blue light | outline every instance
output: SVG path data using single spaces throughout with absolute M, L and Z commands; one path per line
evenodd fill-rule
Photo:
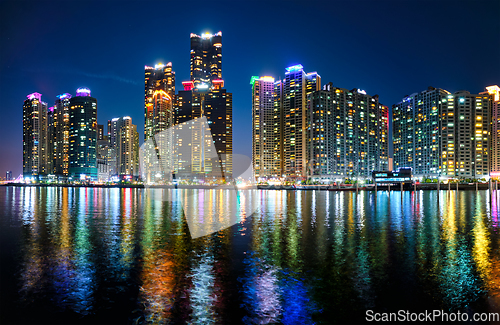
M 459 99 L 460 103 L 464 103 L 465 99 L 464 98 L 460 98 L 460 101 Z
M 62 100 L 63 99 L 68 99 L 72 97 L 71 94 L 67 93 L 64 93 L 60 95 L 55 96 Z
M 303 66 L 300 64 L 296 65 L 294 65 L 287 68 L 286 67 L 287 72 L 296 71 L 303 70 Z

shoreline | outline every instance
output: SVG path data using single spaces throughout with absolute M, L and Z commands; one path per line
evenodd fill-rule
M 18 187 L 57 187 L 86 188 L 136 188 L 140 189 L 149 188 L 178 189 L 235 189 L 234 185 L 162 185 L 150 186 L 125 184 L 105 185 L 97 185 L 63 184 L 29 184 L 10 183 L 6 184 L 0 184 L 0 186 L 7 187 L 7 186 Z M 244 187 L 240 189 L 278 190 L 300 190 L 339 191 L 373 191 L 376 189 L 372 186 L 367 186 L 357 187 L 350 185 L 349 186 L 343 185 L 339 186 L 327 185 L 299 185 L 295 186 L 287 185 L 256 185 Z M 405 185 L 402 191 L 425 190 L 438 190 L 438 183 L 422 183 L 414 185 Z M 476 190 L 476 183 L 470 183 L 468 184 L 458 184 L 458 190 Z M 439 190 L 457 190 L 457 184 L 439 184 Z M 477 183 L 477 190 L 489 190 L 489 183 Z M 385 185 L 378 185 L 376 191 L 387 191 L 389 187 Z M 400 185 L 390 186 L 391 191 L 401 191 Z M 491 190 L 496 189 L 493 183 Z

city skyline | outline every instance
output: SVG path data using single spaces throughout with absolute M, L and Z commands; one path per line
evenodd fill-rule
M 446 89 L 453 93 L 462 89 L 475 93 L 483 92 L 486 86 L 498 84 L 499 63 L 493 59 L 500 55 L 500 46 L 495 40 L 495 24 L 499 25 L 493 14 L 499 3 L 491 1 L 476 3 L 465 2 L 453 7 L 440 2 L 433 13 L 426 13 L 429 20 L 428 26 L 410 26 L 405 22 L 397 21 L 404 26 L 399 31 L 391 30 L 391 25 L 381 19 L 400 14 L 417 15 L 425 11 L 425 6 L 418 2 L 408 2 L 404 7 L 387 2 L 375 5 L 379 24 L 371 30 L 365 27 L 375 20 L 369 9 L 374 4 L 362 3 L 366 11 L 358 12 L 359 21 L 356 26 L 345 18 L 339 17 L 337 22 L 327 21 L 325 13 L 318 11 L 319 6 L 313 3 L 308 6 L 294 3 L 288 7 L 270 3 L 269 14 L 278 12 L 283 19 L 299 7 L 305 14 L 315 12 L 321 22 L 310 38 L 299 44 L 288 44 L 266 36 L 259 39 L 260 43 L 253 50 L 249 45 L 242 51 L 242 44 L 254 42 L 242 24 L 241 28 L 230 28 L 224 19 L 200 19 L 192 26 L 180 26 L 161 44 L 154 42 L 130 53 L 117 55 L 126 57 L 110 60 L 118 51 L 101 52 L 104 40 L 98 37 L 93 27 L 86 31 L 72 24 L 64 31 L 49 23 L 41 25 L 37 33 L 33 30 L 34 22 L 39 21 L 51 10 L 69 12 L 72 6 L 67 3 L 54 8 L 56 3 L 36 4 L 30 9 L 38 13 L 27 12 L 19 21 L 6 16 L 2 21 L 7 25 L 2 30 L 3 57 L 1 83 L 2 111 L 6 113 L 5 125 L 0 131 L 2 138 L 12 139 L 15 143 L 2 143 L 0 150 L 6 154 L 0 160 L 0 173 L 11 170 L 16 178 L 22 167 L 22 153 L 19 149 L 22 137 L 20 102 L 30 93 L 39 92 L 50 105 L 57 95 L 81 87 L 88 87 L 99 102 L 98 124 L 116 117 L 129 115 L 136 121 L 143 120 L 143 97 L 141 87 L 145 64 L 172 62 L 179 80 L 189 80 L 189 44 L 187 38 L 190 33 L 215 33 L 220 30 L 224 33 L 224 69 L 222 77 L 233 95 L 235 153 L 242 153 L 251 156 L 251 95 L 248 89 L 248 80 L 253 75 L 272 75 L 278 79 L 284 78 L 283 69 L 294 64 L 302 64 L 310 71 L 318 71 L 324 81 L 331 81 L 337 87 L 365 89 L 370 94 L 379 94 L 381 103 L 390 107 L 407 95 L 431 86 Z M 53 44 L 56 40 L 64 45 L 73 45 L 78 35 L 96 39 L 96 44 L 77 53 L 75 51 L 50 55 L 43 50 L 36 56 L 21 50 L 34 42 Z M 438 41 L 426 39 L 423 47 L 407 52 L 398 50 L 402 37 L 409 45 L 421 35 L 435 29 L 449 37 Z M 446 44 L 462 40 L 465 35 L 475 36 L 485 49 L 475 54 L 471 46 L 461 53 L 448 53 Z M 2 2 L 2 16 L 10 12 L 14 18 L 21 10 L 14 3 Z M 465 12 L 476 18 L 473 26 L 448 17 Z M 61 20 L 76 19 L 97 6 L 88 4 Z M 111 9 L 110 4 L 103 4 L 96 25 L 110 24 L 103 19 Z M 371 55 L 359 55 L 361 38 L 375 49 Z M 21 38 L 21 32 L 13 28 L 32 18 L 24 32 L 33 31 L 32 35 Z M 327 5 L 347 12 L 348 5 L 341 2 Z M 215 16 L 221 18 L 239 8 L 232 6 Z M 340 27 L 348 34 L 326 31 L 330 25 Z M 138 7 L 138 11 L 147 10 L 140 4 L 127 4 L 123 10 Z M 335 49 L 330 56 L 321 55 L 322 50 Z M 242 23 L 249 20 L 251 11 L 242 15 Z M 447 16 L 438 16 L 439 8 L 446 9 Z M 143 127 L 139 121 L 138 128 L 142 143 Z M 88 54 L 93 54 L 91 61 Z

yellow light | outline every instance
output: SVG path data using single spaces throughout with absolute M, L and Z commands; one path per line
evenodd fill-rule
M 275 79 L 273 77 L 269 76 L 264 76 L 260 78 L 262 81 L 273 82 L 274 82 Z
M 492 86 L 486 87 L 487 90 L 490 95 L 494 95 L 494 101 L 499 101 L 500 99 L 500 87 L 497 85 Z

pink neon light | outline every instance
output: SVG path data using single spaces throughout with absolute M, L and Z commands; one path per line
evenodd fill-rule
M 194 82 L 192 81 L 184 81 L 186 82 L 182 82 L 185 92 L 186 91 L 192 90 L 194 87 Z
M 42 94 L 36 92 L 34 93 L 30 94 L 26 97 L 30 100 L 35 99 L 41 100 L 41 98 Z

